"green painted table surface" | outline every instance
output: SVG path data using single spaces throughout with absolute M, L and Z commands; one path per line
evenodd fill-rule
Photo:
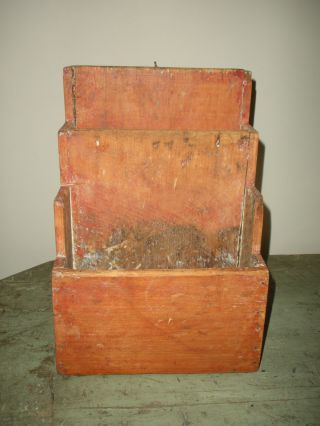
M 299 256 L 271 256 L 269 260 L 271 275 L 273 306 L 260 371 L 256 373 L 237 374 L 181 375 L 100 376 L 68 377 L 57 375 L 54 364 L 54 344 L 50 280 L 51 262 L 36 267 L 3 280 L 0 285 L 0 395 L 0 425 L 74 425 L 78 426 L 103 425 L 133 425 L 137 426 L 166 425 L 304 425 L 313 426 L 320 424 L 320 255 Z

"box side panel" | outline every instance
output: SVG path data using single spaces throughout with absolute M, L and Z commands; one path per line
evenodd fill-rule
M 220 250 L 219 257 L 229 257 L 231 265 L 236 263 L 244 189 L 247 172 L 250 147 L 249 138 L 245 132 L 166 132 L 128 131 L 88 131 L 76 132 L 69 131 L 60 134 L 60 163 L 62 184 L 70 185 L 72 202 L 74 245 L 76 259 L 105 248 L 108 240 L 112 234 L 134 226 L 157 221 L 176 226 L 192 226 L 198 229 L 208 241 L 209 246 L 216 251 Z
M 256 176 L 257 158 L 258 154 L 259 142 L 259 136 L 258 132 L 254 131 L 249 133 L 247 142 L 248 144 L 248 163 L 246 181 L 246 187 L 253 187 L 255 186 Z
M 56 254 L 57 258 L 65 258 L 65 265 L 71 267 L 73 263 L 72 248 L 72 234 L 70 200 L 70 196 L 69 187 L 61 187 L 54 201 L 54 215 L 55 227 L 56 249 Z
M 65 119 L 68 124 L 75 126 L 76 122 L 76 118 L 75 111 L 76 113 L 75 102 L 75 67 L 65 67 L 63 76 L 64 90 L 65 112 Z
M 247 79 L 244 79 L 242 85 L 243 94 L 242 97 L 242 104 L 240 120 L 240 126 L 244 126 L 248 124 L 249 124 L 250 116 L 251 105 L 252 89 L 252 83 L 251 79 L 245 80 Z
M 54 201 L 54 214 L 55 230 L 56 252 L 56 257 L 65 257 L 66 255 L 65 227 L 65 212 L 64 195 L 62 190 L 60 189 Z
M 263 200 L 259 191 L 253 187 L 247 188 L 246 187 L 244 209 L 240 238 L 239 262 L 239 266 L 249 266 L 252 260 L 252 256 L 260 254 L 261 243 L 263 222 Z
M 251 91 L 251 76 L 249 72 L 241 70 L 198 69 L 152 68 L 118 67 L 73 67 L 76 72 L 74 104 L 76 124 L 77 128 L 142 129 L 183 129 L 197 130 L 220 129 L 239 129 L 242 124 L 247 124 L 249 115 Z M 71 102 L 67 98 L 66 106 Z M 66 96 L 70 96 L 69 90 Z
M 264 211 L 263 198 L 260 192 L 256 188 L 252 188 L 253 196 L 255 201 L 254 204 L 254 220 L 252 234 L 252 253 L 256 255 L 261 253 L 261 246 L 263 227 Z
M 109 277 L 105 275 L 82 276 L 75 273 L 67 276 L 57 271 L 53 271 L 53 299 L 56 342 L 56 359 L 58 372 L 65 374 L 172 373 L 192 373 L 242 371 L 252 371 L 257 369 L 260 361 L 261 347 L 268 283 L 268 275 L 266 270 L 257 270 L 257 273 L 236 273 L 232 272 L 205 276 L 153 276 Z

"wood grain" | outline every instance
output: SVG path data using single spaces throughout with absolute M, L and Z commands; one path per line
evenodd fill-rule
M 71 223 L 72 219 L 71 213 L 70 198 L 70 190 L 68 186 L 64 186 L 60 188 L 60 189 L 54 201 L 54 216 L 55 226 L 56 248 L 56 257 L 63 259 L 66 267 L 71 267 L 73 263 L 72 244 L 72 227 Z
M 52 281 L 57 370 L 64 374 L 198 373 L 210 372 L 254 371 L 259 367 L 268 292 L 268 270 L 260 255 L 260 246 L 263 210 L 262 198 L 255 187 L 258 133 L 248 125 L 252 85 L 250 72 L 240 70 L 115 67 L 67 67 L 64 72 L 66 123 L 59 133 L 59 147 L 61 188 L 55 202 L 57 256 L 52 275 Z M 166 225 L 162 229 L 192 229 L 191 235 L 199 235 L 204 248 L 218 253 L 221 259 L 232 258 L 231 266 L 224 263 L 221 267 L 191 267 L 108 270 L 97 267 L 93 269 L 82 261 L 98 254 L 116 232 L 145 225 L 147 230 L 155 222 Z
M 75 109 L 74 84 L 75 80 L 75 68 L 71 67 L 65 67 L 64 70 L 64 92 L 65 114 L 65 118 L 66 122 L 70 125 L 75 126 L 76 122 Z
M 164 68 L 132 67 L 96 67 L 78 66 L 65 68 L 65 101 L 68 106 L 72 104 L 75 112 L 74 123 L 77 128 L 146 129 L 178 129 L 183 130 L 240 129 L 242 125 L 248 124 L 249 119 L 251 92 L 251 73 L 244 70 L 210 69 Z M 70 107 L 66 111 L 66 121 L 70 121 Z M 73 86 L 73 96 L 69 90 L 69 86 Z
M 221 243 L 221 233 L 231 241 L 228 245 L 230 256 L 236 264 L 242 211 L 243 195 L 246 186 L 254 181 L 255 171 L 255 156 L 257 140 L 252 129 L 244 131 L 209 131 L 205 132 L 167 131 L 86 130 L 80 131 L 66 127 L 59 132 L 61 184 L 70 186 L 73 217 L 73 228 L 75 259 L 76 264 L 88 252 L 92 253 L 102 248 L 114 230 L 152 221 L 161 221 L 165 223 L 196 226 L 204 234 L 213 250 Z
M 250 187 L 246 189 L 244 200 L 244 207 L 242 223 L 240 234 L 240 242 L 239 265 L 244 266 L 250 264 L 253 255 L 259 255 L 260 251 L 262 234 L 263 220 L 263 200 L 259 191 L 255 187 Z
M 87 275 L 76 272 L 62 273 L 57 267 L 53 272 L 53 285 L 57 367 L 59 372 L 66 374 L 147 373 L 253 371 L 259 367 L 268 282 L 268 274 L 265 268 L 261 267 L 255 270 L 227 271 L 217 271 L 203 270 L 201 274 L 186 270 L 175 275 L 168 271 L 128 274 L 116 271 Z

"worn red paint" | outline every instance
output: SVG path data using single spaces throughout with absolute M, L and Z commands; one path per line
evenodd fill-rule
M 258 141 L 258 135 L 248 124 L 250 106 L 251 74 L 242 70 L 139 68 L 129 67 L 68 67 L 64 73 L 66 124 L 59 133 L 61 188 L 55 202 L 57 258 L 53 271 L 53 300 L 55 324 L 57 370 L 65 374 L 253 371 L 259 366 L 268 284 L 268 270 L 259 254 L 263 211 L 261 196 L 254 187 Z M 212 251 L 221 252 L 221 243 L 229 251 L 221 256 L 227 256 L 233 267 L 197 269 L 103 270 L 82 269 L 84 264 L 90 266 L 90 257 L 102 252 L 114 230 L 156 221 L 168 224 L 195 227 L 203 235 Z

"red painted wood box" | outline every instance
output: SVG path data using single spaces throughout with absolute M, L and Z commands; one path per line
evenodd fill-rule
M 256 370 L 259 366 L 264 326 L 268 285 L 268 271 L 260 255 L 263 209 L 262 199 L 255 186 L 258 133 L 248 125 L 251 94 L 251 74 L 242 70 L 75 66 L 64 69 L 66 123 L 59 132 L 59 144 L 61 187 L 55 200 L 55 222 L 57 255 L 52 276 L 57 371 L 64 374 L 168 373 L 241 372 Z

